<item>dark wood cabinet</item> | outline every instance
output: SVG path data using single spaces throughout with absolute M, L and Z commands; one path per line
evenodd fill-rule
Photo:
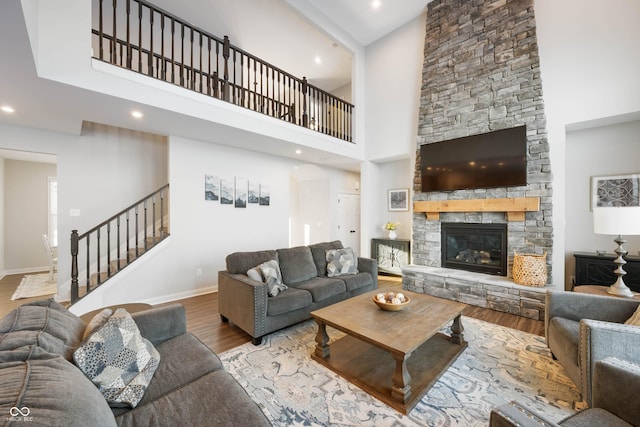
M 609 254 L 599 255 L 595 253 L 579 252 L 574 253 L 575 263 L 575 286 L 586 285 L 611 285 L 616 281 L 617 277 L 614 271 L 616 267 L 614 260 L 618 257 L 614 254 Z M 627 263 L 622 267 L 627 274 L 623 278 L 626 285 L 635 292 L 640 292 L 640 256 L 628 255 L 624 258 Z
M 378 271 L 384 273 L 396 275 L 402 275 L 402 268 L 410 263 L 410 240 L 403 240 L 399 239 L 395 240 L 387 239 L 372 239 L 372 247 L 371 251 L 372 255 L 378 262 Z

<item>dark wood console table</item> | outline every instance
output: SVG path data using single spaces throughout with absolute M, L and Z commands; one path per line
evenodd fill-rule
M 598 255 L 597 253 L 579 252 L 574 253 L 575 263 L 575 286 L 586 285 L 610 285 L 615 282 L 617 277 L 614 272 L 616 268 L 614 261 L 617 257 L 615 254 L 610 254 Z M 623 278 L 626 285 L 633 291 L 640 292 L 640 256 L 634 255 L 628 255 L 624 258 L 627 263 L 622 267 L 627 274 Z

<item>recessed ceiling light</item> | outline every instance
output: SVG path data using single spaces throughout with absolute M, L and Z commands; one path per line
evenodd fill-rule
M 15 111 L 15 109 L 10 106 L 6 105 L 3 105 L 0 109 L 1 110 L 6 113 L 14 113 Z
M 139 119 L 143 117 L 143 113 L 139 111 L 135 110 L 131 112 L 132 117 Z
M 320 56 L 316 56 L 314 60 L 316 64 L 321 64 L 322 62 L 322 60 Z
M 303 152 L 299 149 L 298 149 L 294 152 L 297 154 L 301 154 Z
M 371 3 L 371 7 L 375 10 L 376 10 L 380 8 L 382 4 L 381 0 L 373 0 Z

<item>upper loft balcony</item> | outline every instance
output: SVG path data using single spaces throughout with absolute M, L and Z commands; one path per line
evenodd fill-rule
M 259 113 L 353 144 L 354 105 L 309 83 L 306 77 L 299 78 L 233 45 L 227 35 L 221 38 L 191 24 L 171 13 L 142 0 L 92 0 L 92 35 L 91 44 L 94 59 Z

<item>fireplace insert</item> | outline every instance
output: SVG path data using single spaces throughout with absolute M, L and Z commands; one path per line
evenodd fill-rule
M 442 267 L 506 276 L 507 272 L 507 224 L 449 223 L 441 223 L 441 238 L 442 246 L 441 253 Z

